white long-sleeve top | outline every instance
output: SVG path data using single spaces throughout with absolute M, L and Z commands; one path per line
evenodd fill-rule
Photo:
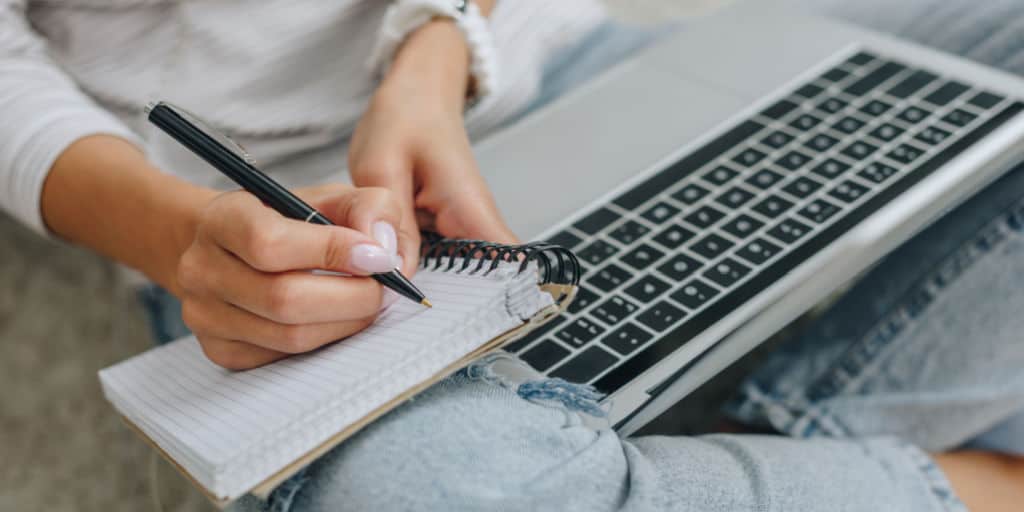
M 54 161 L 73 141 L 92 134 L 112 134 L 136 142 L 159 168 L 203 186 L 228 187 L 224 178 L 144 122 L 143 107 L 153 100 L 168 100 L 199 115 L 209 124 L 243 143 L 264 169 L 289 186 L 308 185 L 343 178 L 345 143 L 379 79 L 367 65 L 388 1 L 381 0 L 0 0 L 0 207 L 40 233 L 46 233 L 39 207 L 43 183 Z M 490 20 L 502 72 L 498 88 L 470 111 L 466 123 L 471 135 L 481 135 L 526 105 L 537 93 L 543 68 L 551 55 L 578 40 L 607 18 L 599 0 L 499 0 Z

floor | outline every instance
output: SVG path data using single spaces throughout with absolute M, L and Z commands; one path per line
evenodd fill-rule
M 135 301 L 113 266 L 97 256 L 57 242 L 42 240 L 0 213 L 0 284 L 0 339 L 5 355 L 0 361 L 0 390 L 4 393 L 0 410 L 0 452 L 5 462 L 0 466 L 0 510 L 93 511 L 122 511 L 159 510 L 176 511 L 212 510 L 202 497 L 121 423 L 102 397 L 95 371 L 149 347 L 149 335 Z M 723 0 L 607 0 L 617 16 L 636 22 L 653 22 L 692 14 L 709 8 Z

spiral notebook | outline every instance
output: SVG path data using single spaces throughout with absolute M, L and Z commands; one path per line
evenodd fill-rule
M 474 359 L 524 335 L 561 312 L 574 297 L 580 270 L 575 256 L 565 249 L 547 244 L 505 246 L 475 241 L 433 240 L 424 244 L 421 268 L 412 280 L 435 304 L 430 309 L 402 300 L 388 308 L 370 328 L 311 353 L 295 356 L 256 369 L 231 372 L 208 362 L 194 337 L 180 339 L 99 371 L 104 394 L 127 422 L 220 506 L 250 491 L 264 496 L 282 481 L 383 414 Z

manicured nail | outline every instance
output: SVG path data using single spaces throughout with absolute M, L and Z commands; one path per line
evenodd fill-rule
M 373 236 L 384 248 L 384 249 L 393 254 L 397 253 L 397 238 L 396 231 L 390 223 L 383 221 L 378 221 L 373 224 L 372 229 Z
M 355 245 L 351 250 L 350 259 L 350 264 L 355 271 L 369 274 L 384 273 L 393 270 L 394 266 L 393 256 L 386 250 L 379 246 L 367 244 Z

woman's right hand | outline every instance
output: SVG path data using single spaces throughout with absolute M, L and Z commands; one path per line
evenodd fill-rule
M 209 360 L 228 369 L 245 369 L 260 366 L 292 354 L 306 352 L 350 335 L 368 326 L 382 307 L 382 286 L 366 275 L 402 267 L 407 277 L 415 270 L 416 254 L 404 254 L 405 262 L 400 264 L 397 252 L 403 232 L 416 229 L 402 226 L 398 200 L 386 189 L 331 185 L 296 192 L 338 226 L 321 226 L 285 218 L 246 192 L 230 192 L 215 197 L 201 213 L 193 242 L 180 258 L 177 273 L 184 322 L 193 330 Z M 314 276 L 312 269 L 345 272 L 354 277 Z

